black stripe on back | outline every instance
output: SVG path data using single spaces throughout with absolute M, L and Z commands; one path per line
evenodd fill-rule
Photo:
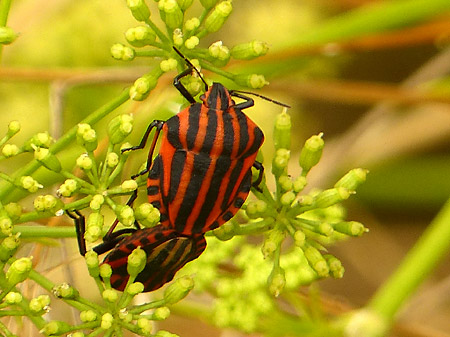
M 239 144 L 238 155 L 241 155 L 244 151 L 249 141 L 248 127 L 247 118 L 240 110 L 236 109 L 235 108 L 237 119 L 238 117 L 239 129 L 239 136 L 240 134 Z
M 172 161 L 172 165 L 170 175 L 170 185 L 168 199 L 168 203 L 172 203 L 176 196 L 181 179 L 182 174 L 185 166 L 187 152 L 181 150 L 177 150 L 174 154 Z
M 207 155 L 201 153 L 194 156 L 194 160 L 191 178 L 189 182 L 188 186 L 181 205 L 179 214 L 178 214 L 174 224 L 176 229 L 179 231 L 183 231 L 184 228 L 191 211 L 197 201 L 199 191 L 203 183 L 204 178 L 210 166 L 211 158 Z
M 179 136 L 180 124 L 179 117 L 176 115 L 167 120 L 165 125 L 167 126 L 167 138 L 171 145 L 176 148 L 181 148 L 180 135 Z
M 219 190 L 222 184 L 224 176 L 228 170 L 231 164 L 231 159 L 228 157 L 219 157 L 216 164 L 215 170 L 213 174 L 212 180 L 206 195 L 205 201 L 197 218 L 193 230 L 194 233 L 200 233 L 204 231 L 204 227 L 207 219 L 215 205 L 219 196 Z
M 234 146 L 235 138 L 234 130 L 232 122 L 232 115 L 229 113 L 223 113 L 223 121 L 224 127 L 223 144 L 222 155 L 230 156 L 232 152 Z
M 212 109 L 209 109 L 207 113 L 208 117 L 208 122 L 206 135 L 202 145 L 201 152 L 210 153 L 216 139 L 216 135 L 218 122 L 217 113 L 221 113 L 220 111 L 218 112 Z
M 221 207 L 221 208 L 224 212 L 228 207 L 231 202 L 232 202 L 231 198 L 232 198 L 231 194 L 233 190 L 237 183 L 237 181 L 241 173 L 244 161 L 240 160 L 236 161 L 236 165 L 232 170 L 228 184 Z
M 196 104 L 189 107 L 189 112 L 188 116 L 189 120 L 189 124 L 188 129 L 186 135 L 179 135 L 186 137 L 186 141 L 188 149 L 191 150 L 195 145 L 196 136 L 197 136 L 199 128 L 199 121 L 201 106 L 200 104 Z
M 262 129 L 256 128 L 254 130 L 254 141 L 250 148 L 249 149 L 246 154 L 249 155 L 253 154 L 258 151 L 261 146 L 262 142 L 263 142 L 264 136 L 261 130 Z

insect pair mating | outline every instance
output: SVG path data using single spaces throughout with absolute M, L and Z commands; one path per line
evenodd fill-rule
M 144 284 L 144 291 L 148 292 L 159 288 L 174 277 L 175 273 L 188 262 L 197 258 L 207 248 L 204 233 L 217 228 L 232 218 L 242 206 L 247 197 L 252 186 L 258 188 L 263 176 L 263 165 L 255 160 L 265 138 L 260 128 L 244 114 L 243 110 L 254 105 L 254 100 L 242 94 L 253 94 L 246 92 L 229 91 L 221 83 L 214 83 L 209 88 L 197 69 L 175 47 L 174 50 L 187 62 L 188 69 L 176 76 L 173 83 L 180 93 L 192 104 L 166 121 L 156 120 L 149 125 L 139 145 L 122 151 L 143 149 L 153 128 L 155 132 L 149 151 L 146 168 L 132 178 L 148 173 L 147 187 L 148 201 L 159 210 L 161 215 L 160 224 L 151 228 L 141 228 L 136 221 L 135 227 L 113 231 L 119 221 L 115 221 L 103 239 L 103 243 L 92 249 L 100 254 L 110 251 L 103 261 L 112 267 L 111 286 L 118 290 L 123 290 L 128 280 L 127 265 L 127 258 L 135 248 L 140 247 L 147 253 L 147 264 L 135 280 Z M 196 71 L 205 84 L 205 92 L 200 98 L 202 102 L 197 102 L 180 81 L 184 77 L 189 75 Z M 69 214 L 75 221 L 79 246 L 81 255 L 86 254 L 86 246 L 84 241 L 85 219 L 79 212 Z M 158 155 L 153 159 L 154 149 L 161 132 L 161 145 Z M 258 178 L 252 183 L 252 166 L 259 171 Z M 128 202 L 130 206 L 138 196 L 136 190 Z M 237 104 L 233 101 L 232 96 L 240 98 L 244 101 Z M 276 104 L 287 105 L 268 99 Z

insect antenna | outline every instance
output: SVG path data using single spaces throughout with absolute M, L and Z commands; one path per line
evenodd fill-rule
M 265 100 L 273 103 L 284 107 L 287 108 L 291 108 L 291 106 L 273 99 L 267 97 L 253 92 L 237 90 L 232 90 L 231 89 L 230 94 L 236 93 L 240 93 L 244 94 L 251 95 L 261 98 Z
M 208 85 L 201 74 L 199 70 L 192 64 L 190 60 L 185 57 L 174 45 L 173 48 L 178 55 L 187 63 L 188 67 L 194 70 L 198 75 L 202 81 L 205 85 L 205 91 L 209 90 L 208 89 Z

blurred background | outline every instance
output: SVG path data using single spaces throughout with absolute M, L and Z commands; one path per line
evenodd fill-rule
M 345 278 L 338 280 L 332 279 L 318 282 L 326 303 L 339 312 L 363 306 L 399 263 L 450 195 L 450 5 L 449 1 L 305 0 L 234 0 L 234 11 L 222 30 L 202 40 L 202 48 L 220 39 L 228 47 L 255 39 L 269 42 L 269 54 L 254 61 L 229 63 L 226 70 L 237 73 L 244 71 L 262 73 L 270 83 L 261 94 L 292 105 L 293 135 L 292 143 L 293 173 L 298 170 L 296 162 L 302 145 L 311 135 L 323 132 L 326 145 L 323 160 L 311 173 L 308 185 L 326 189 L 351 168 L 362 167 L 370 170 L 368 180 L 346 204 L 349 210 L 348 218 L 362 222 L 371 231 L 361 238 L 349 240 L 331 248 L 331 252 L 340 258 L 346 269 Z M 22 130 L 14 139 L 18 145 L 37 132 L 49 130 L 56 139 L 91 112 L 116 96 L 128 85 L 156 64 L 142 57 L 128 63 L 116 61 L 110 57 L 110 46 L 116 42 L 125 43 L 124 31 L 138 25 L 122 0 L 19 0 L 13 2 L 8 23 L 20 36 L 13 44 L 4 47 L 0 72 L 0 125 L 6 126 L 13 118 L 21 122 Z M 448 255 L 402 312 L 391 336 L 450 336 L 450 260 Z M 170 84 L 174 74 L 165 75 L 146 101 L 127 103 L 114 113 L 132 112 L 136 120 L 136 129 L 130 142 L 135 144 L 150 121 L 169 114 L 171 106 L 167 103 L 179 96 Z M 171 317 L 162 327 L 185 336 L 240 336 L 238 332 L 217 330 L 201 323 Z M 265 158 L 272 158 L 271 136 L 274 116 L 279 112 L 279 107 L 258 99 L 256 106 L 247 113 L 264 130 L 267 140 L 263 147 Z M 74 240 L 67 239 L 68 255 L 75 266 L 79 261 Z M 30 158 L 20 158 L 0 171 L 11 171 Z M 61 157 L 68 156 L 67 167 L 73 166 L 75 155 L 68 150 Z M 151 11 L 156 14 L 156 3 L 148 1 Z M 199 15 L 201 9 L 194 6 L 189 13 Z M 139 162 L 127 169 L 136 173 Z M 103 123 L 95 127 L 101 133 Z M 73 151 L 79 154 L 80 148 L 74 147 Z

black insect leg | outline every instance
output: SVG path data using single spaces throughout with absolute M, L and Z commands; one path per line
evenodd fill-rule
M 75 210 L 73 213 L 69 211 L 65 211 L 67 215 L 74 220 L 77 238 L 79 250 L 80 253 L 83 257 L 86 253 L 86 243 L 84 237 L 85 232 L 86 228 L 85 222 L 85 218 L 79 211 Z
M 243 99 L 245 101 L 235 105 L 235 108 L 242 110 L 253 106 L 254 105 L 254 101 L 253 99 L 234 91 L 230 91 L 230 95 L 236 97 Z
M 147 159 L 146 168 L 140 172 L 132 176 L 131 178 L 134 179 L 149 172 L 151 167 L 154 150 L 162 128 L 166 121 L 158 120 L 154 120 L 148 127 L 144 135 L 139 144 L 130 148 L 124 149 L 123 148 L 122 153 L 128 151 L 132 151 L 144 148 L 147 142 L 149 136 L 153 128 L 156 128 L 155 134 L 153 138 L 152 143 L 149 150 Z
M 262 190 L 259 185 L 261 184 L 263 178 L 264 172 L 264 167 L 261 162 L 256 161 L 255 162 L 253 165 L 253 167 L 259 171 L 258 178 L 252 183 L 252 187 L 254 187 L 258 192 L 262 193 Z

